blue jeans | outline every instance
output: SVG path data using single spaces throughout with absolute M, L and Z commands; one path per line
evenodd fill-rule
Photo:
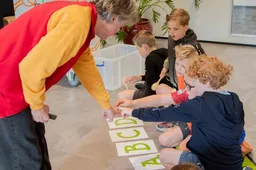
M 184 163 L 191 163 L 199 167 L 200 168 L 202 169 L 200 170 L 205 170 L 202 164 L 197 156 L 191 152 L 183 151 L 181 155 L 179 160 L 179 164 Z
M 43 123 L 37 123 L 33 121 L 31 112 L 32 111 L 28 108 L 15 115 L 5 118 L 0 119 L 0 170 L 51 170 L 51 164 L 50 166 L 48 151 L 46 141 L 44 136 L 45 134 L 45 128 Z

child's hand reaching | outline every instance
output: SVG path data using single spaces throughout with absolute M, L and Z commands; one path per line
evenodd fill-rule
M 132 76 L 128 77 L 125 77 L 123 80 L 124 83 L 127 84 L 133 84 L 137 82 L 142 80 L 142 77 L 140 76 Z
M 166 68 L 163 68 L 161 72 L 159 77 L 162 78 L 164 78 L 166 74 L 167 71 Z
M 126 118 L 132 116 L 132 112 L 134 109 L 123 107 L 118 107 L 118 110 L 122 112 L 121 113 L 122 117 Z
M 117 100 L 114 106 L 115 107 L 133 107 L 133 100 L 124 99 L 120 99 L 118 100 Z

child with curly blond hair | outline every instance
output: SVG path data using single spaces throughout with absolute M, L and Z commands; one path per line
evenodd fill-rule
M 171 148 L 165 148 L 161 151 L 160 156 L 161 163 L 167 168 L 170 169 L 177 164 L 188 163 L 194 164 L 203 170 L 224 170 L 228 169 L 237 170 L 241 170 L 243 159 L 239 142 L 239 140 L 244 128 L 244 114 L 243 105 L 236 93 L 227 91 L 220 89 L 229 81 L 233 67 L 225 64 L 216 57 L 206 56 L 200 56 L 191 64 L 186 71 L 184 78 L 185 83 L 189 100 L 186 101 L 178 105 L 165 108 L 132 109 L 128 108 L 120 108 L 122 116 L 133 116 L 145 121 L 173 121 L 192 122 L 192 136 L 187 143 L 187 148 L 191 151 L 184 151 Z M 178 131 L 177 135 L 182 135 L 182 133 Z

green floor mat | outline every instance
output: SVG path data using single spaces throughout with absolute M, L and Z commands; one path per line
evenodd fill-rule
M 254 170 L 256 170 L 256 167 L 254 163 L 246 156 L 244 158 L 243 167 L 246 166 L 250 167 Z

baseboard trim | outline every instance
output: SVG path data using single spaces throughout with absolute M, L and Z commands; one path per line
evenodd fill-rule
M 252 47 L 256 47 L 256 45 L 248 44 L 234 43 L 225 42 L 213 41 L 199 40 L 198 39 L 199 42 L 206 43 L 208 43 L 221 44 L 228 45 L 243 46 Z M 169 38 L 165 37 L 156 36 L 157 39 L 167 39 Z

